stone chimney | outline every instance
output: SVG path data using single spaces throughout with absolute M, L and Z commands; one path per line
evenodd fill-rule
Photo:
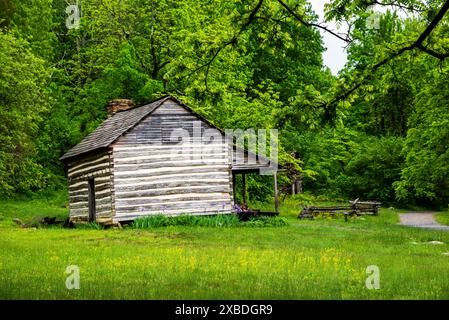
M 129 99 L 114 99 L 109 102 L 108 107 L 108 117 L 112 116 L 119 111 L 122 111 L 130 109 L 134 107 L 135 105 L 133 101 Z

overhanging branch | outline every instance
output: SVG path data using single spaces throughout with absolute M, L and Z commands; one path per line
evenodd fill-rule
M 302 24 L 305 26 L 310 27 L 315 27 L 325 31 L 329 33 L 343 41 L 347 42 L 348 43 L 352 41 L 348 37 L 344 37 L 326 27 L 319 24 L 308 22 L 302 17 L 292 9 L 288 6 L 281 0 L 278 0 L 278 3 L 282 6 L 297 20 Z
M 358 82 L 350 89 L 334 98 L 328 103 L 322 106 L 327 110 L 328 110 L 333 106 L 335 110 L 335 104 L 347 98 L 364 84 L 366 83 L 366 81 L 372 78 L 374 73 L 380 68 L 386 64 L 400 56 L 404 53 L 416 49 L 420 50 L 428 54 L 441 60 L 449 57 L 449 53 L 439 53 L 427 47 L 423 44 L 440 22 L 448 11 L 449 9 L 449 0 L 446 0 L 437 14 L 431 22 L 426 28 L 420 35 L 417 40 L 410 45 L 401 48 L 397 50 L 391 54 L 386 58 L 373 65 L 370 69 L 368 75 L 363 78 Z
M 371 5 L 377 5 L 384 6 L 395 7 L 403 10 L 404 11 L 409 11 L 411 12 L 422 13 L 426 11 L 421 7 L 419 6 L 414 6 L 411 4 L 407 5 L 403 5 L 398 1 L 392 1 L 388 2 L 384 1 L 372 0 Z
M 191 74 L 195 73 L 204 68 L 206 68 L 205 79 L 204 78 L 206 89 L 207 91 L 208 84 L 207 84 L 210 67 L 221 51 L 225 49 L 228 45 L 236 44 L 240 35 L 251 25 L 256 18 L 256 15 L 262 6 L 264 0 L 259 0 L 257 4 L 250 13 L 247 19 L 240 29 L 230 40 L 226 42 L 221 46 L 213 53 L 211 58 L 203 64 L 194 70 Z

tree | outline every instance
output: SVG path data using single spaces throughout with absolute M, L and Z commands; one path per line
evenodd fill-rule
M 36 162 L 34 158 L 35 152 L 34 142 L 38 135 L 39 124 L 43 121 L 43 117 L 48 109 L 51 102 L 46 89 L 49 77 L 48 67 L 44 61 L 33 54 L 26 41 L 15 38 L 12 34 L 0 32 L 0 171 L 0 195 L 8 196 L 14 193 L 22 193 L 45 186 L 45 177 L 42 170 L 42 164 Z
M 437 70 L 432 73 L 426 86 L 417 96 L 415 106 L 415 111 L 410 120 L 410 129 L 405 140 L 404 153 L 406 157 L 405 167 L 402 171 L 401 178 L 396 184 L 396 191 L 399 199 L 411 201 L 415 200 L 425 205 L 446 206 L 449 202 L 449 109 L 448 105 L 449 97 L 449 85 L 447 81 L 447 69 L 441 75 Z
M 336 187 L 340 194 L 353 199 L 357 198 L 380 201 L 384 204 L 390 204 L 396 202 L 394 183 L 400 179 L 401 172 L 404 162 L 402 151 L 403 139 L 399 137 L 393 137 L 374 138 L 368 137 L 360 144 L 351 157 L 336 180 Z

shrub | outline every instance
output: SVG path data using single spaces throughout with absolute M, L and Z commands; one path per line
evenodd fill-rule
M 315 196 L 308 193 L 302 193 L 292 196 L 292 198 L 303 206 L 308 206 L 312 204 L 316 201 L 316 197 Z
M 286 218 L 272 217 L 262 217 L 254 218 L 246 222 L 241 222 L 236 214 L 220 214 L 222 215 L 208 216 L 202 216 L 186 215 L 174 216 L 156 215 L 144 217 L 134 220 L 131 227 L 140 229 L 173 226 L 187 226 L 210 227 L 219 227 L 217 228 L 230 227 L 276 227 L 287 226 L 288 224 Z
M 173 216 L 157 215 L 145 217 L 140 218 L 133 221 L 132 226 L 135 228 L 150 228 L 172 226 L 191 226 L 214 227 L 228 227 L 235 226 L 239 224 L 239 220 L 237 216 L 232 214 L 221 214 L 223 215 L 207 216 L 201 216 L 187 215 Z
M 377 200 L 386 203 L 395 203 L 395 192 L 393 184 L 400 179 L 402 169 L 404 160 L 402 153 L 403 139 L 395 137 L 370 138 L 364 142 L 344 168 L 344 170 L 336 180 L 335 185 L 340 191 L 339 193 L 350 198 L 360 198 L 364 200 Z
M 145 217 L 137 219 L 133 221 L 132 226 L 136 228 L 144 228 L 161 227 L 168 226 L 170 222 L 167 216 L 161 215 L 155 215 L 153 216 Z

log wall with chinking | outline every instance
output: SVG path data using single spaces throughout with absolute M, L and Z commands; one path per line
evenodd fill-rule
M 89 156 L 85 156 L 80 159 L 71 161 L 68 164 L 69 203 L 70 217 L 71 221 L 87 221 L 89 216 L 88 191 L 88 179 L 93 178 L 95 185 L 96 221 L 101 222 L 111 221 L 114 214 L 113 207 L 113 191 L 111 169 L 112 160 L 111 157 L 111 151 L 103 151 Z
M 220 132 L 202 121 L 174 101 L 168 99 L 157 109 L 112 145 L 113 153 L 113 179 L 115 203 L 115 221 L 129 220 L 141 216 L 160 214 L 172 215 L 187 214 L 206 215 L 231 212 L 233 204 L 232 191 L 232 177 L 230 163 L 230 149 L 228 144 L 223 143 L 223 137 Z M 181 128 L 183 133 L 188 133 L 188 137 L 181 138 Z M 206 139 L 204 134 L 215 137 Z

